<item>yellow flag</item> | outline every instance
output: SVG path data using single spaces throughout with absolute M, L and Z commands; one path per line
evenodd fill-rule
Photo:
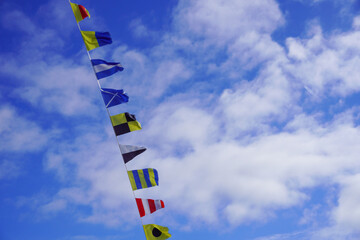
M 87 17 L 89 17 L 90 19 L 90 15 L 87 9 L 81 5 L 76 4 L 74 3 L 70 3 L 74 14 L 77 22 L 79 22 Z
M 143 226 L 147 240 L 163 240 L 167 239 L 171 237 L 171 234 L 168 233 L 168 228 L 154 224 L 146 224 L 148 225 L 143 225 Z

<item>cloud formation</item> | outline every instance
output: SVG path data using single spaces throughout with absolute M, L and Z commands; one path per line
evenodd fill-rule
M 347 98 L 359 92 L 359 38 L 358 17 L 354 18 L 353 28 L 346 32 L 324 33 L 319 25 L 313 24 L 306 37 L 288 37 L 283 46 L 273 40 L 272 33 L 284 24 L 285 19 L 276 1 L 225 1 L 181 0 L 174 10 L 172 30 L 163 33 L 160 43 L 152 48 L 145 50 L 122 46 L 116 49 L 112 57 L 121 56 L 127 67 L 120 80 L 131 78 L 131 82 L 121 81 L 122 86 L 140 105 L 136 113 L 144 128 L 141 132 L 124 137 L 120 141 L 145 145 L 150 149 L 137 160 L 129 163 L 129 169 L 141 168 L 145 165 L 159 169 L 161 187 L 151 191 L 167 201 L 167 209 L 172 215 L 164 220 L 176 225 L 181 225 L 175 216 L 186 218 L 185 228 L 209 227 L 219 223 L 232 229 L 247 223 L 265 223 L 275 218 L 278 211 L 306 205 L 300 223 L 310 228 L 314 221 L 306 221 L 307 216 L 316 214 L 305 210 L 312 207 L 312 196 L 318 187 L 339 186 L 338 198 L 331 203 L 322 201 L 323 209 L 330 213 L 325 223 L 305 233 L 287 233 L 260 239 L 340 239 L 357 236 L 360 213 L 354 210 L 359 201 L 356 188 L 359 183 L 359 153 L 360 130 L 358 125 L 359 108 L 350 104 Z M 118 150 L 110 127 L 100 127 L 105 121 L 94 113 L 99 107 L 96 89 L 90 70 L 84 67 L 86 59 L 76 64 L 60 55 L 56 56 L 56 64 L 49 64 L 44 56 L 38 55 L 39 62 L 25 64 L 15 57 L 10 59 L 11 63 L 0 69 L 4 73 L 18 79 L 25 78 L 30 82 L 13 92 L 18 93 L 35 108 L 41 105 L 45 111 L 54 112 L 60 117 L 74 119 L 87 114 L 93 118 L 87 126 L 93 130 L 76 132 L 76 137 L 66 138 L 55 148 L 48 149 L 44 162 L 45 170 L 55 173 L 61 185 L 58 192 L 39 204 L 42 213 L 56 213 L 77 206 L 90 206 L 91 214 L 78 214 L 78 221 L 117 226 L 126 219 L 130 227 L 136 220 L 136 211 Z M 29 149 L 41 148 L 46 140 L 42 129 L 34 123 L 27 134 L 42 140 L 35 143 L 26 143 Z M 15 110 L 4 108 L 0 111 L 7 122 L 1 126 L 11 127 L 16 116 Z M 137 27 L 134 31 L 138 36 L 148 31 L 139 18 L 132 21 Z M 42 28 L 46 41 L 50 42 L 54 37 Z M 23 13 L 15 11 L 4 17 L 3 21 Z M 33 31 L 39 28 L 32 23 L 30 28 L 22 31 Z M 13 139 L 8 139 L 6 149 L 11 149 Z M 149 197 L 149 190 L 137 194 Z M 10 67 L 21 65 L 22 72 Z M 334 104 L 326 102 L 330 98 L 334 100 Z M 317 108 L 318 103 L 325 106 L 321 109 Z M 116 82 L 110 79 L 108 84 Z

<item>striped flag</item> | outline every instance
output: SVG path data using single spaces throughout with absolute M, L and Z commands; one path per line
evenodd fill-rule
M 159 184 L 159 179 L 157 170 L 152 168 L 147 168 L 145 169 L 128 171 L 128 174 L 131 185 L 133 190 L 135 190 L 147 188 L 160 185 Z
M 85 31 L 81 31 L 82 36 L 87 49 L 87 51 L 89 51 L 96 48 L 112 43 L 112 40 L 109 32 L 103 32 Z
M 138 130 L 141 130 L 141 126 L 139 122 L 137 121 L 136 120 L 135 115 L 126 112 L 117 115 L 111 116 L 111 120 L 116 136 L 118 136 L 130 132 Z
M 107 62 L 103 60 L 99 59 L 92 59 L 91 62 L 93 66 L 95 72 L 98 79 L 101 79 L 112 75 L 119 71 L 123 71 L 124 70 L 123 66 L 119 63 L 115 62 Z
M 136 198 L 136 201 L 138 208 L 140 216 L 141 217 L 145 216 L 165 207 L 164 202 L 161 200 L 146 199 Z
M 128 145 L 120 145 L 119 143 L 120 150 L 122 154 L 123 159 L 126 164 L 128 162 L 138 155 L 146 151 L 146 149 L 145 147 L 141 147 Z

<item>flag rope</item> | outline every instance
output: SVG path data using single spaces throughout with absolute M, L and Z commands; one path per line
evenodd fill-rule
M 94 68 L 92 67 L 95 77 L 97 81 L 100 92 L 102 91 L 101 85 L 99 80 L 97 76 Z M 135 202 L 135 205 L 136 203 L 136 195 L 134 190 L 132 189 L 129 176 L 128 176 L 130 187 L 131 187 Z M 114 128 L 113 129 L 114 133 L 117 143 L 119 147 L 120 152 L 121 154 L 120 144 L 116 134 Z M 111 116 L 110 112 L 107 107 L 107 106 L 105 107 L 109 118 L 111 124 Z M 86 48 L 86 51 L 90 62 L 90 64 L 92 59 L 90 54 L 88 50 Z M 76 22 L 81 35 L 81 28 L 79 24 L 80 23 L 76 21 Z M 127 174 L 128 170 L 128 169 L 124 161 L 123 160 L 126 171 Z M 141 222 L 142 226 L 144 226 L 143 221 L 141 217 L 139 217 Z M 143 229 L 145 236 L 145 237 L 147 240 L 146 235 L 144 227 Z M 71 0 L 69 0 L 69 3 L 71 7 Z M 136 204 L 136 209 L 137 209 L 137 205 Z

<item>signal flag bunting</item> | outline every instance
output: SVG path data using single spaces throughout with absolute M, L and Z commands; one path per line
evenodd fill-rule
M 100 79 L 111 76 L 112 75 L 119 71 L 123 71 L 124 70 L 123 66 L 119 63 L 115 62 L 107 62 L 103 60 L 99 59 L 92 59 L 91 62 L 93 66 L 95 72 L 98 79 Z
M 130 161 L 138 155 L 144 152 L 146 149 L 145 147 L 141 147 L 128 145 L 123 145 L 119 144 L 120 150 L 121 151 L 124 162 L 125 163 L 129 162 Z
M 81 31 L 82 36 L 87 49 L 87 51 L 88 51 L 92 50 L 101 46 L 107 45 L 112 43 L 112 40 L 109 32 L 103 32 L 85 31 Z
M 127 112 L 112 116 L 111 115 L 111 120 L 116 136 L 117 136 L 128 133 L 134 131 L 140 130 L 142 129 L 140 124 L 136 119 L 135 115 L 134 115 Z
M 163 240 L 167 239 L 171 237 L 171 234 L 168 233 L 168 228 L 154 224 L 146 224 L 148 225 L 143 225 L 144 230 L 147 240 Z
M 77 22 L 78 23 L 87 17 L 91 18 L 90 17 L 90 15 L 88 11 L 84 6 L 73 3 L 70 2 L 71 6 Z
M 128 171 L 128 174 L 129 178 L 132 188 L 133 191 L 146 188 L 157 186 L 159 185 L 159 179 L 157 170 L 152 168 L 147 168 L 145 169 Z
M 117 90 L 116 89 L 100 88 L 103 99 L 105 103 L 106 108 L 107 108 L 121 104 L 129 101 L 129 96 L 125 93 L 123 89 Z
M 136 201 L 138 208 L 140 216 L 141 217 L 145 216 L 146 215 L 151 214 L 156 211 L 165 207 L 164 203 L 162 200 L 144 199 L 140 198 L 136 198 Z

